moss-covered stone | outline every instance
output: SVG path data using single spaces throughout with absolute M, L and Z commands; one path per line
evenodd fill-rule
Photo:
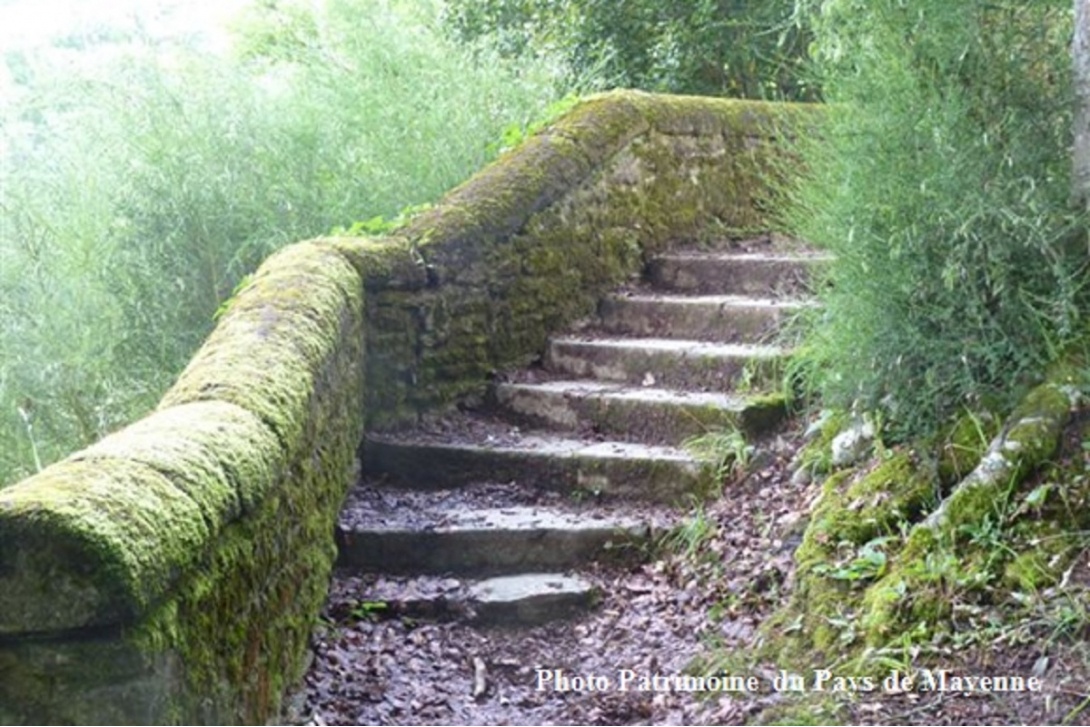
M 634 273 L 677 239 L 698 237 L 712 223 L 732 231 L 767 226 L 783 150 L 779 142 L 811 117 L 811 109 L 748 102 L 616 92 L 587 99 L 556 123 L 486 168 L 388 239 L 329 238 L 294 245 L 272 256 L 231 303 L 217 327 L 151 416 L 0 494 L 0 678 L 0 722 L 167 722 L 265 721 L 275 713 L 286 686 L 300 674 L 310 630 L 323 598 L 333 558 L 332 528 L 365 424 L 394 424 L 483 391 L 489 373 L 539 357 L 550 332 L 590 312 L 601 293 Z
M 929 517 L 926 526 L 952 532 L 979 522 L 990 513 L 1006 492 L 1028 472 L 1044 463 L 1057 448 L 1062 431 L 1069 417 L 1072 404 L 1071 395 L 1060 386 L 1046 382 L 1031 390 L 1010 416 L 1002 431 L 991 443 L 977 465 Z
M 423 259 L 416 253 L 410 241 L 404 237 L 394 236 L 388 238 L 376 239 L 353 237 L 332 237 L 315 240 L 319 244 L 326 245 L 340 253 L 353 265 L 361 279 L 365 288 L 400 289 L 414 290 L 426 287 L 428 283 L 427 269 Z
M 796 556 L 796 585 L 790 603 L 764 628 L 769 655 L 786 663 L 820 664 L 858 647 L 866 635 L 860 624 L 870 584 L 884 576 L 888 561 L 895 557 L 898 546 L 897 536 L 904 524 L 916 518 L 935 497 L 935 477 L 927 466 L 908 451 L 899 451 L 868 467 L 841 470 L 827 477 Z M 784 629 L 784 624 L 794 624 L 796 628 Z
M 772 635 L 773 652 L 808 664 L 837 648 L 840 656 L 865 669 L 866 654 L 904 640 L 927 640 L 948 627 L 954 604 L 992 597 L 995 588 L 1033 590 L 1054 582 L 1069 561 L 1070 540 L 1063 534 L 1081 526 L 1072 514 L 1085 510 L 1082 497 L 1090 478 L 1075 472 L 1029 489 L 1021 486 L 1022 479 L 1045 464 L 1055 451 L 1077 393 L 1071 382 L 1051 380 L 1030 391 L 1001 428 L 986 416 L 963 416 L 938 443 L 937 478 L 925 461 L 898 454 L 872 467 L 865 476 L 841 471 L 829 477 L 796 557 L 799 566 L 795 593 L 789 606 L 774 617 L 771 624 L 798 623 L 803 627 L 789 636 Z M 960 480 L 940 505 L 923 518 L 937 490 L 937 479 Z M 859 558 L 863 541 L 883 536 L 883 557 Z M 829 582 L 829 574 L 852 577 L 850 584 Z
M 947 486 L 956 482 L 973 470 L 979 463 L 993 437 L 998 433 L 999 419 L 990 411 L 977 412 L 963 412 L 949 428 L 939 438 L 939 452 L 938 471 L 940 482 Z
M 783 153 L 779 140 L 813 116 L 814 109 L 729 100 L 662 96 L 620 90 L 586 99 L 562 118 L 461 185 L 400 231 L 388 254 L 403 256 L 408 248 L 426 270 L 428 288 L 409 292 L 402 273 L 385 288 L 378 279 L 370 283 L 368 380 L 383 384 L 368 387 L 368 421 L 371 426 L 392 426 L 467 397 L 480 398 L 490 372 L 521 366 L 541 355 L 549 334 L 592 312 L 602 294 L 641 269 L 647 259 L 681 239 L 698 237 L 712 222 L 729 229 L 768 227 L 775 163 Z
M 935 479 L 908 451 L 901 451 L 878 463 L 869 470 L 856 474 L 850 471 L 829 477 L 823 488 L 823 495 L 815 510 L 808 532 L 809 537 L 829 543 L 849 542 L 861 545 L 879 535 L 895 532 L 898 523 L 911 522 L 935 497 Z
M 152 467 L 123 460 L 62 462 L 0 493 L 0 633 L 6 634 L 86 628 L 131 620 L 157 600 L 183 568 L 191 566 L 211 535 L 198 504 Z
M 0 722 L 263 722 L 276 713 L 286 686 L 300 675 L 309 634 L 322 603 L 334 556 L 332 532 L 338 508 L 351 479 L 355 451 L 362 434 L 363 284 L 355 268 L 331 246 L 309 243 L 290 247 L 267 261 L 235 300 L 207 342 L 153 415 L 23 482 L 0 492 L 0 653 Z
M 1017 554 L 1008 561 L 1003 569 L 1003 583 L 1007 588 L 1025 593 L 1032 593 L 1053 585 L 1059 581 L 1081 546 L 1080 539 L 1068 528 L 1074 523 L 1037 520 L 1019 529 Z

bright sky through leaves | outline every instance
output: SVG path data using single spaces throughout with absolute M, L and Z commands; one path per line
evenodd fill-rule
M 225 21 L 246 4 L 246 0 L 116 0 L 0 0 L 0 53 L 43 44 L 53 37 L 88 33 L 108 29 L 132 29 L 141 23 L 150 36 L 158 38 L 197 33 L 204 35 L 215 46 L 226 40 L 222 28 Z

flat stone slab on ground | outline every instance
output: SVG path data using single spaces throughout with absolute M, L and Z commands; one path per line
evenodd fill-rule
M 386 472 L 403 486 L 421 489 L 443 489 L 479 482 L 515 482 L 523 486 L 581 493 L 585 496 L 626 497 L 673 504 L 688 494 L 702 494 L 711 487 L 712 469 L 677 447 L 651 445 L 621 441 L 573 439 L 541 433 L 524 433 L 516 427 L 470 425 L 471 417 L 462 417 L 463 426 L 436 433 L 426 431 L 368 435 L 364 447 L 364 473 Z
M 600 587 L 588 576 L 566 573 L 527 573 L 476 580 L 445 576 L 422 576 L 402 577 L 382 575 L 354 576 L 341 569 L 334 581 L 336 601 L 343 604 L 341 612 L 330 614 L 339 620 L 398 618 L 404 617 L 435 620 L 465 620 L 493 624 L 535 625 L 593 607 L 601 591 Z
M 748 366 L 755 368 L 751 384 L 761 385 L 775 379 L 780 364 L 788 353 L 783 347 L 768 345 L 742 344 L 659 338 L 594 338 L 569 336 L 550 339 L 546 355 L 546 367 L 555 372 L 574 377 L 588 377 L 601 380 L 655 385 L 688 389 L 703 389 L 730 390 Z
M 574 612 L 591 607 L 597 597 L 597 588 L 583 577 L 573 575 L 537 573 L 498 577 L 475 583 L 470 589 L 470 600 L 478 619 L 485 622 L 505 622 L 525 624 L 540 623 L 570 615 Z
M 504 383 L 494 386 L 494 398 L 503 411 L 534 425 L 562 429 L 576 429 L 583 425 L 597 432 L 630 440 L 675 444 L 686 438 L 737 425 L 749 434 L 759 434 L 783 415 L 783 402 L 723 393 L 644 387 L 628 384 L 587 380 L 555 380 L 532 383 Z
M 530 497 L 496 497 L 496 493 L 473 496 L 474 488 L 458 491 L 421 492 L 363 487 L 354 490 L 341 514 L 336 533 L 340 565 L 369 572 L 490 574 L 567 569 L 594 562 L 627 562 L 636 558 L 638 546 L 649 542 L 660 529 L 665 530 L 672 518 L 668 511 L 629 505 L 622 507 L 590 502 L 577 504 L 555 496 L 550 504 L 529 502 Z

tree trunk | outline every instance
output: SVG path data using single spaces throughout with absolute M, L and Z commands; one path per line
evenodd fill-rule
M 1072 193 L 1072 201 L 1077 207 L 1085 209 L 1090 205 L 1090 0 L 1075 0 L 1075 25 L 1072 46 L 1075 100 Z

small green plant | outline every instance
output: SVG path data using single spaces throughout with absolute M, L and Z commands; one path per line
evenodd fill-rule
M 664 546 L 669 550 L 680 554 L 690 560 L 697 556 L 706 543 L 717 533 L 717 525 L 708 515 L 702 504 L 696 503 L 693 507 L 692 513 L 679 525 L 670 531 L 664 538 Z
M 569 495 L 573 503 L 579 505 L 588 502 L 593 502 L 597 501 L 602 497 L 603 491 L 601 487 L 589 486 L 584 486 L 572 489 Z
M 579 94 L 571 93 L 550 104 L 540 116 L 531 122 L 513 122 L 504 128 L 499 140 L 489 144 L 488 149 L 489 153 L 497 155 L 516 147 L 527 139 L 545 128 L 551 123 L 572 109 L 580 100 Z
M 888 558 L 884 548 L 896 538 L 886 536 L 873 539 L 859 547 L 850 561 L 843 565 L 821 564 L 815 566 L 814 573 L 823 574 L 833 579 L 854 582 L 875 580 L 886 573 Z
M 735 427 L 716 430 L 712 430 L 685 440 L 681 445 L 696 458 L 714 466 L 717 481 L 722 482 L 732 476 L 744 472 L 748 466 L 756 447 L 747 442 L 744 433 Z
M 377 601 L 365 600 L 357 603 L 350 612 L 349 615 L 356 620 L 366 620 L 373 621 L 378 619 L 388 608 L 388 604 L 383 601 Z
M 235 286 L 230 296 L 225 299 L 217 308 L 213 315 L 213 320 L 218 322 L 230 309 L 237 297 L 252 284 L 253 277 L 250 273 L 243 276 Z
M 380 214 L 366 220 L 353 222 L 348 228 L 337 226 L 330 232 L 332 236 L 384 236 L 392 233 L 404 226 L 417 215 L 431 208 L 433 204 L 427 203 L 406 206 L 394 218 L 388 219 Z

